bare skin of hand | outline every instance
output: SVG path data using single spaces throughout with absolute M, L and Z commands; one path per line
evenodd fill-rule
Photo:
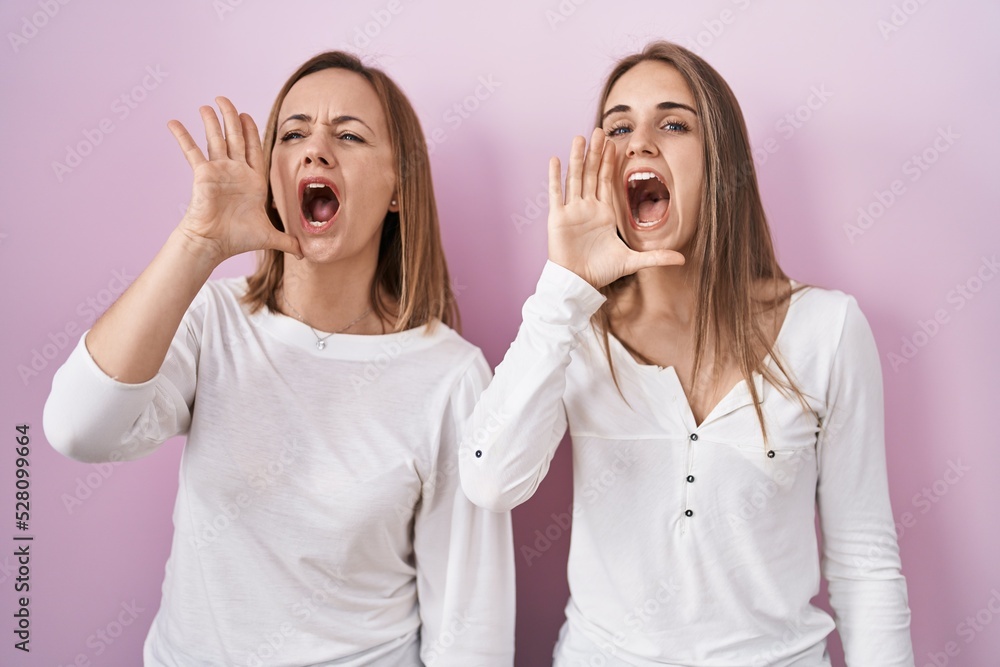
M 588 151 L 584 137 L 576 136 L 572 143 L 564 195 L 561 180 L 561 163 L 555 156 L 550 160 L 549 185 L 548 243 L 550 260 L 572 271 L 598 289 L 643 268 L 684 264 L 684 257 L 680 253 L 665 249 L 637 252 L 628 247 L 618 235 L 618 225 L 622 223 L 622 204 L 616 181 L 615 143 L 607 141 L 602 129 L 596 128 L 592 136 Z
M 216 263 L 238 254 L 261 249 L 273 249 L 301 256 L 297 240 L 273 227 L 265 212 L 265 202 L 267 190 L 267 175 L 264 171 L 264 155 L 257 126 L 248 114 L 240 114 L 227 98 L 219 96 L 216 100 L 222 113 L 225 129 L 224 133 L 214 109 L 208 106 L 200 107 L 200 113 L 205 127 L 208 151 L 207 159 L 182 123 L 173 119 L 168 125 L 195 174 L 191 202 L 178 230 L 186 234 L 196 247 L 202 247 Z

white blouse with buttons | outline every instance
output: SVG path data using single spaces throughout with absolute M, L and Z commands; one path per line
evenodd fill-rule
M 740 381 L 698 425 L 674 369 L 639 364 L 613 336 L 610 341 L 617 388 L 600 338 L 589 322 L 605 298 L 572 272 L 548 262 L 533 296 L 525 303 L 520 331 L 466 427 L 459 461 L 463 488 L 472 501 L 494 510 L 509 509 L 531 498 L 568 426 L 573 446 L 574 505 L 569 567 L 570 599 L 555 664 L 682 665 L 689 667 L 827 665 L 825 638 L 837 625 L 849 665 L 913 665 L 906 587 L 902 576 L 887 486 L 880 362 L 869 326 L 852 296 L 810 287 L 795 293 L 775 345 L 813 412 L 754 374 L 768 431 L 765 443 L 747 383 Z M 810 602 L 819 590 L 821 574 L 826 577 L 836 620 Z M 522 556 L 530 559 L 531 544 L 518 546 Z M 817 511 L 823 535 L 820 551 L 816 528 Z

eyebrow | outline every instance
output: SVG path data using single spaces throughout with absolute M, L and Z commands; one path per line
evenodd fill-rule
M 697 113 L 694 108 L 682 103 L 666 101 L 658 104 L 656 108 L 659 110 L 684 109 L 697 116 Z M 630 106 L 626 105 L 617 105 L 607 110 L 601 117 L 602 123 L 608 116 L 615 113 L 619 113 L 628 112 L 632 110 Z
M 351 121 L 359 122 L 374 134 L 374 130 L 366 123 L 361 119 L 357 117 L 348 115 L 342 115 L 332 119 L 331 124 L 335 125 Z M 309 123 L 313 122 L 313 118 L 307 114 L 293 114 L 279 124 L 279 128 L 286 123 L 292 120 L 299 120 Z

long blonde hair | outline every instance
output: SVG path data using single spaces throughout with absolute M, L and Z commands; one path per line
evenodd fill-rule
M 416 113 L 402 90 L 382 71 L 365 65 L 356 57 L 345 52 L 331 51 L 316 55 L 300 66 L 283 85 L 271 109 L 265 132 L 263 148 L 265 173 L 269 173 L 281 105 L 294 84 L 310 74 L 331 68 L 344 69 L 361 75 L 371 84 L 380 100 L 386 117 L 393 154 L 399 212 L 388 212 L 383 222 L 377 264 L 370 297 L 373 310 L 379 318 L 395 320 L 395 331 L 405 330 L 438 320 L 455 329 L 460 329 L 460 321 L 442 247 L 427 146 Z M 254 312 L 265 306 L 272 312 L 279 311 L 276 294 L 282 283 L 284 253 L 277 250 L 266 250 L 259 256 L 257 269 L 248 279 L 249 288 L 244 300 Z M 265 207 L 274 228 L 284 232 L 283 224 L 273 204 L 273 193 L 269 182 Z M 397 303 L 393 308 L 384 302 L 385 295 Z
M 640 62 L 655 61 L 670 65 L 684 77 L 694 97 L 704 139 L 704 173 L 700 213 L 689 255 L 701 262 L 696 281 L 697 310 L 695 324 L 695 355 L 692 377 L 696 378 L 703 364 L 708 340 L 713 340 L 713 357 L 720 360 L 723 349 L 734 356 L 751 395 L 766 444 L 767 436 L 761 402 L 752 374 L 756 372 L 787 396 L 793 395 L 808 410 L 805 399 L 790 377 L 759 317 L 763 313 L 779 308 L 798 290 L 781 290 L 774 298 L 755 298 L 753 286 L 761 280 L 789 281 L 777 262 L 759 191 L 746 125 L 736 97 L 720 74 L 699 56 L 678 45 L 663 40 L 648 44 L 642 51 L 619 60 L 606 79 L 597 111 L 596 126 L 601 127 L 605 104 L 616 81 Z M 603 337 L 606 354 L 610 364 L 610 309 L 614 307 L 612 296 L 635 277 L 627 275 L 601 290 L 610 298 L 595 316 L 594 324 Z M 778 373 L 765 364 L 766 356 L 770 354 Z

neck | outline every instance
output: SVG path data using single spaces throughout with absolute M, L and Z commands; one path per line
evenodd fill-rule
M 650 318 L 667 321 L 685 328 L 693 327 L 698 306 L 696 289 L 697 277 L 700 267 L 690 261 L 682 266 L 666 266 L 643 269 L 636 273 L 634 280 L 623 289 L 615 299 L 615 305 L 624 321 L 646 320 Z
M 286 253 L 284 259 L 284 271 L 278 305 L 284 314 L 303 321 L 317 331 L 328 332 L 338 332 L 351 325 L 345 333 L 358 334 L 381 334 L 393 324 L 381 322 L 373 312 L 354 322 L 374 305 L 371 298 L 371 288 L 375 273 L 376 261 L 369 257 L 353 257 L 330 263 L 315 263 Z

